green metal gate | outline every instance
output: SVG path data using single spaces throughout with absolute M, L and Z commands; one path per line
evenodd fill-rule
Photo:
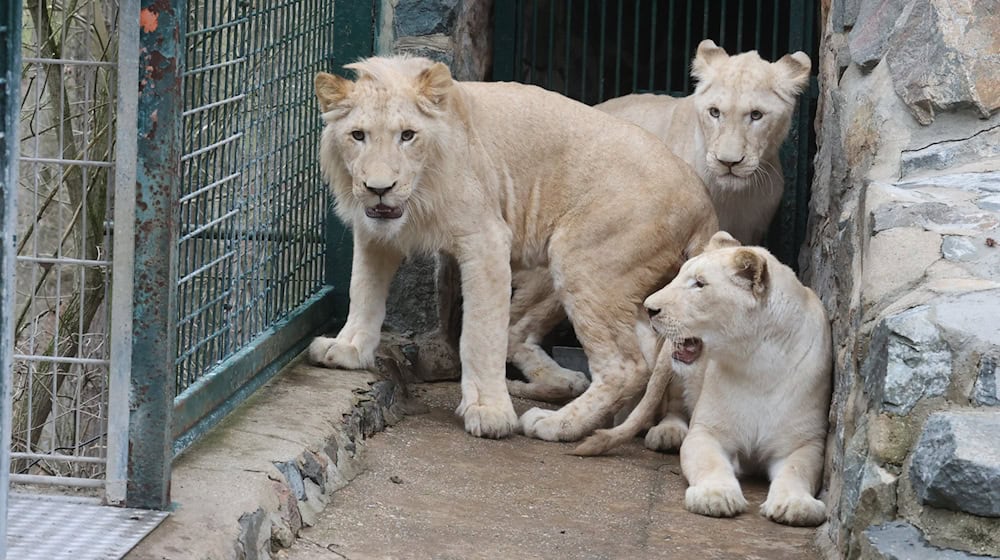
M 806 0 L 523 0 L 495 3 L 495 27 L 493 80 L 526 82 L 553 90 L 591 105 L 636 91 L 687 95 L 695 88 L 688 72 L 698 42 L 709 37 L 732 54 L 756 49 L 764 59 L 775 60 L 787 53 L 802 50 L 811 56 L 815 75 L 817 56 L 815 2 Z M 804 241 L 815 143 L 812 126 L 818 92 L 814 78 L 807 94 L 803 94 L 793 119 L 792 130 L 780 153 L 786 181 L 785 195 L 768 237 L 768 245 L 783 262 L 796 266 L 798 249 Z
M 374 53 L 375 0 L 284 0 L 280 2 L 202 2 L 141 0 L 137 152 L 132 369 L 132 405 L 128 483 L 129 506 L 164 508 L 169 502 L 170 461 L 276 373 L 309 343 L 311 336 L 346 318 L 351 238 L 333 214 L 328 192 L 317 173 L 315 153 L 321 128 L 312 85 L 316 71 L 338 71 L 344 64 Z

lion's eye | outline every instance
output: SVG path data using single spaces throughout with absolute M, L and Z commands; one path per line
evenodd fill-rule
M 709 109 L 709 113 L 711 117 L 715 118 L 719 118 L 721 113 L 719 109 L 715 107 L 710 107 Z
M 351 134 L 352 138 L 357 141 L 364 141 L 365 137 L 365 133 L 363 131 L 359 130 L 355 130 L 351 132 Z
M 758 110 L 752 110 L 750 114 L 751 119 L 757 121 L 755 120 L 760 120 L 763 116 L 762 112 Z
M 400 139 L 404 142 L 410 141 L 414 138 L 415 132 L 409 129 L 401 132 Z
M 694 280 L 693 286 L 698 289 L 702 288 L 706 286 L 706 284 L 702 278 L 698 277 Z

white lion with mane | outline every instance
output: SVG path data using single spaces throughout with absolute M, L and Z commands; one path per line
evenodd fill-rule
M 467 431 L 477 436 L 504 437 L 520 425 L 504 382 L 510 309 L 512 269 L 543 267 L 551 273 L 544 294 L 556 293 L 590 359 L 593 381 L 584 393 L 558 411 L 531 409 L 519 420 L 525 435 L 550 440 L 575 440 L 592 432 L 616 411 L 624 398 L 643 389 L 649 374 L 635 333 L 641 300 L 671 279 L 687 258 L 700 252 L 718 226 L 708 193 L 696 174 L 653 136 L 611 116 L 557 94 L 522 84 L 455 82 L 445 66 L 419 57 L 373 58 L 346 66 L 357 73 L 356 82 L 321 72 L 316 78 L 316 90 L 325 123 L 320 150 L 321 172 L 332 188 L 339 217 L 353 229 L 354 247 L 348 320 L 336 338 L 317 337 L 308 349 L 312 361 L 333 368 L 359 369 L 371 366 L 379 339 L 389 284 L 404 255 L 441 250 L 454 254 L 460 268 L 464 301 L 460 354 L 462 365 L 462 399 L 459 408 Z

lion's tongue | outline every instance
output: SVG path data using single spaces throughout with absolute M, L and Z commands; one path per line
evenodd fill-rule
M 686 364 L 691 364 L 700 356 L 702 349 L 702 342 L 696 338 L 687 338 L 675 346 L 675 350 L 672 356 L 674 359 Z

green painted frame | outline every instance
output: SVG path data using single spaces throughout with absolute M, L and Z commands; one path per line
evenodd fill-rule
M 352 239 L 330 209 L 326 222 L 325 287 L 198 380 L 194 385 L 175 397 L 174 365 L 177 352 L 178 205 L 182 151 L 180 122 L 183 109 L 184 44 L 187 0 L 142 0 L 144 15 L 155 14 L 156 25 L 144 28 L 140 35 L 140 83 L 137 132 L 138 146 L 135 234 L 134 322 L 127 506 L 161 510 L 170 507 L 170 462 L 278 372 L 307 346 L 312 336 L 337 326 L 347 315 Z M 373 54 L 377 3 L 373 1 L 334 0 L 333 50 L 325 55 L 333 72 L 353 60 Z
M 17 138 L 20 104 L 21 50 L 21 1 L 4 0 L 0 9 L 0 112 L 0 211 L 0 222 L 3 226 L 0 232 L 0 311 L 0 337 L 0 559 L 6 555 L 8 495 L 10 470 L 12 375 L 12 353 L 14 346 L 13 318 L 6 310 L 13 309 L 16 286 L 14 279 L 16 252 L 15 240 L 17 219 L 16 200 L 17 195 L 19 142 L 7 140 L 11 136 Z

